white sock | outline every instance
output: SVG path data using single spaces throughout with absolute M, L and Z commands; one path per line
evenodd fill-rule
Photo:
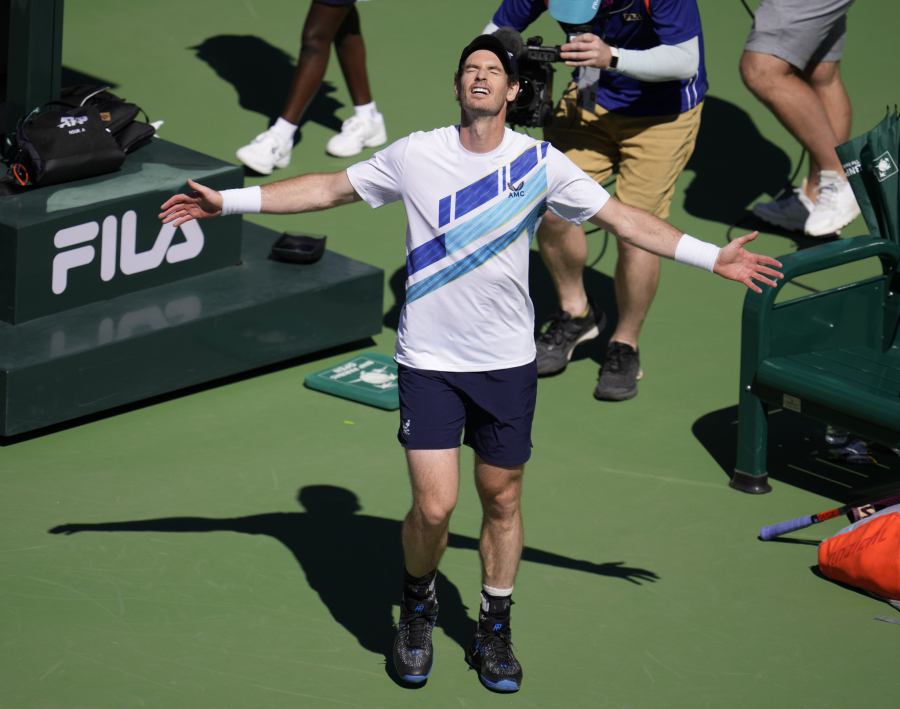
M 500 589 L 489 586 L 485 584 L 482 584 L 483 591 L 488 594 L 494 597 L 507 597 L 511 595 L 514 589 L 514 586 L 507 589 Z
M 298 126 L 289 122 L 281 117 L 280 116 L 270 129 L 278 137 L 285 141 L 292 141 Z
M 355 115 L 370 120 L 375 118 L 377 114 L 377 110 L 375 100 L 367 104 L 354 106 Z

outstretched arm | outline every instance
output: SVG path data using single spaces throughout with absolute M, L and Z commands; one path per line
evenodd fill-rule
M 176 227 L 190 220 L 244 212 L 256 213 L 287 214 L 319 211 L 361 200 L 351 184 L 345 170 L 338 173 L 308 174 L 293 177 L 257 188 L 249 188 L 219 192 L 188 179 L 188 184 L 195 192 L 173 196 L 162 206 L 159 218 L 165 223 L 174 222 Z M 251 208 L 242 208 L 249 203 Z
M 666 222 L 642 210 L 627 206 L 611 197 L 604 206 L 588 221 L 610 231 L 618 237 L 644 250 L 657 255 L 706 268 L 725 278 L 743 283 L 756 292 L 761 292 L 755 281 L 774 287 L 776 283 L 773 279 L 783 278 L 782 274 L 770 267 L 780 268 L 782 264 L 773 258 L 748 252 L 742 246 L 756 238 L 757 232 L 736 239 L 720 250 L 714 262 L 710 259 L 709 267 L 689 257 L 685 258 L 688 242 L 681 243 L 683 238 L 713 249 L 712 245 L 705 245 L 680 231 Z

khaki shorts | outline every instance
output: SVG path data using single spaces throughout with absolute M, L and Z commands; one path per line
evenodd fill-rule
M 702 103 L 682 114 L 648 117 L 629 117 L 607 111 L 598 105 L 594 113 L 579 108 L 576 101 L 577 95 L 575 82 L 569 85 L 554 114 L 552 124 L 544 130 L 544 137 L 598 183 L 604 183 L 617 165 L 619 172 L 615 189 L 615 197 L 625 204 L 643 209 L 663 219 L 667 219 L 676 181 L 693 152 L 699 128 Z

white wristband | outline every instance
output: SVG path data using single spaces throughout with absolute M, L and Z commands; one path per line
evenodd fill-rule
M 224 216 L 235 214 L 257 214 L 261 212 L 261 205 L 262 199 L 260 186 L 254 186 L 248 188 L 224 190 L 219 193 L 222 195 L 223 201 L 221 215 Z
M 721 248 L 713 244 L 701 241 L 684 233 L 676 246 L 674 258 L 675 261 L 707 270 L 712 273 Z

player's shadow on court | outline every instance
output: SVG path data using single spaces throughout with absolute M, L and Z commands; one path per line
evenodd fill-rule
M 197 52 L 197 57 L 207 63 L 219 77 L 233 85 L 238 95 L 239 104 L 243 109 L 263 114 L 272 125 L 281 113 L 290 88 L 296 67 L 295 58 L 256 36 L 218 35 L 206 39 L 199 45 L 190 48 Z M 323 82 L 308 108 L 300 119 L 300 127 L 310 121 L 336 131 L 340 130 L 342 122 L 336 115 L 336 111 L 344 106 L 331 95 L 336 89 L 330 82 Z M 300 135 L 299 130 L 294 140 L 299 143 Z
M 772 197 L 785 186 L 791 174 L 792 159 L 784 151 L 761 134 L 748 113 L 736 105 L 714 96 L 707 95 L 701 115 L 701 123 L 694 152 L 685 169 L 696 174 L 685 192 L 684 208 L 690 215 L 729 225 L 750 214 L 748 209 L 763 193 Z M 760 222 L 765 231 L 771 231 L 771 227 Z M 746 224 L 751 230 L 757 226 L 755 222 Z M 798 144 L 797 156 L 801 150 Z
M 315 590 L 336 621 L 354 635 L 365 649 L 385 656 L 387 673 L 397 682 L 391 655 L 395 633 L 392 607 L 399 604 L 402 589 L 403 565 L 400 521 L 360 514 L 361 508 L 355 494 L 347 489 L 328 485 L 314 485 L 301 488 L 297 499 L 307 512 L 262 514 L 228 519 L 181 517 L 93 524 L 67 524 L 48 530 L 53 534 L 73 534 L 79 532 L 201 532 L 228 531 L 274 537 L 290 550 L 305 573 L 310 586 Z M 624 566 L 622 562 L 596 564 L 525 546 L 522 560 L 622 579 L 635 584 L 657 581 L 657 575 L 649 570 Z M 463 649 L 469 644 L 475 629 L 476 618 L 470 618 L 456 585 L 438 571 L 439 628 Z M 477 551 L 478 539 L 451 533 L 448 540 L 451 547 Z
M 900 471 L 900 458 L 885 451 L 871 451 L 878 464 L 862 465 L 835 460 L 829 450 L 838 447 L 825 442 L 825 425 L 795 413 L 774 407 L 770 409 L 766 468 L 770 479 L 786 484 L 844 503 L 863 497 L 866 491 L 896 484 Z M 738 406 L 732 406 L 705 414 L 693 424 L 692 432 L 730 479 L 735 469 L 738 437 Z
M 577 347 L 574 351 L 572 361 L 591 358 L 600 365 L 604 362 L 609 338 L 615 330 L 618 318 L 613 281 L 611 277 L 591 268 L 585 268 L 583 277 L 586 291 L 606 314 L 608 323 L 600 336 Z M 535 311 L 535 323 L 538 331 L 559 306 L 558 301 L 551 277 L 538 252 L 532 250 L 529 255 L 529 290 Z M 405 301 L 405 291 L 406 269 L 405 265 L 394 271 L 388 283 L 394 297 L 394 303 L 383 318 L 383 326 L 393 330 L 398 329 L 401 310 Z M 615 257 L 614 237 L 610 236 L 605 257 L 610 264 Z M 591 244 L 602 243 L 602 231 L 587 236 Z

